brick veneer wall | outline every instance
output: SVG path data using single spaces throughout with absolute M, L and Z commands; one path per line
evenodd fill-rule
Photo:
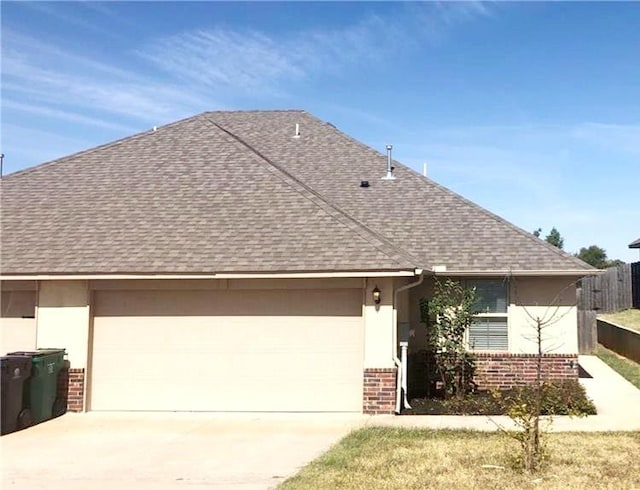
M 82 368 L 71 368 L 67 365 L 59 372 L 57 391 L 57 395 L 66 408 L 66 411 L 75 412 L 82 412 L 84 409 L 84 386 L 85 370 Z
M 475 379 L 479 389 L 489 389 L 494 388 L 507 389 L 516 386 L 534 383 L 536 379 L 536 354 L 520 354 L 476 353 L 476 374 Z M 578 354 L 544 354 L 542 360 L 542 379 L 578 379 Z
M 369 368 L 364 370 L 363 410 L 364 414 L 392 414 L 395 412 L 396 392 L 396 368 Z
M 74 412 L 82 412 L 84 409 L 84 396 L 85 370 L 82 368 L 69 369 L 69 384 L 68 393 L 67 410 Z

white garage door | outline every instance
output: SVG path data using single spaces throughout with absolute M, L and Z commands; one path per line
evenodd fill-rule
M 90 409 L 95 410 L 235 411 L 362 411 L 363 329 L 361 314 L 362 292 L 355 289 L 329 289 L 325 290 L 293 290 L 95 291 L 95 299 Z

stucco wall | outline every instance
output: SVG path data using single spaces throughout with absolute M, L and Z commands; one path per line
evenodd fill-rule
M 39 286 L 37 310 L 37 335 L 36 342 L 38 348 L 66 348 L 68 359 L 72 368 L 86 368 L 88 361 L 90 314 L 88 281 L 41 281 Z
M 395 354 L 394 339 L 394 313 L 393 298 L 394 282 L 392 278 L 367 279 L 366 289 L 364 293 L 363 314 L 365 331 L 364 342 L 364 368 L 390 368 L 395 367 L 393 360 Z M 381 292 L 381 303 L 377 306 L 373 300 L 372 292 L 376 285 Z
M 536 319 L 540 319 L 543 324 L 542 337 L 543 341 L 542 348 L 543 352 L 551 354 L 574 354 L 578 352 L 576 295 L 575 278 L 558 277 L 552 278 L 531 277 L 527 278 L 513 278 L 510 283 L 509 330 L 509 352 L 521 354 L 537 353 Z
M 17 283 L 3 282 L 1 286 L 0 309 L 0 355 L 13 351 L 32 350 L 36 347 L 36 331 L 35 308 L 36 298 L 35 283 Z

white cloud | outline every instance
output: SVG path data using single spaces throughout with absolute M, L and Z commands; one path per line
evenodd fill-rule
M 640 155 L 640 125 L 632 125 L 610 124 L 588 122 L 577 125 L 571 132 L 571 136 L 588 144 L 600 146 L 612 151 Z
M 92 118 L 107 121 L 110 115 L 126 119 L 160 124 L 214 105 L 212 101 L 195 91 L 186 91 L 174 83 L 150 79 L 138 73 L 83 57 L 56 47 L 42 47 L 40 42 L 25 36 L 13 35 L 7 38 L 2 64 L 3 80 L 3 102 L 4 106 L 23 104 L 40 107 L 41 112 L 49 111 L 49 115 L 69 120 L 68 114 L 83 110 L 93 112 Z M 65 106 L 74 108 L 67 110 L 59 110 Z
M 424 17 L 416 16 L 412 7 L 398 6 L 387 19 L 370 15 L 340 29 L 294 30 L 276 35 L 251 30 L 216 27 L 178 33 L 154 40 L 129 53 L 122 53 L 119 61 L 111 63 L 80 55 L 76 49 L 24 35 L 6 26 L 3 33 L 3 102 L 24 112 L 29 111 L 80 123 L 95 124 L 115 116 L 121 120 L 160 124 L 192 113 L 223 107 L 211 94 L 228 99 L 240 96 L 280 95 L 289 93 L 292 82 L 303 82 L 317 76 L 345 76 L 349 69 L 376 62 L 416 41 L 418 37 L 408 32 L 426 32 L 430 28 L 416 29 L 416 24 L 424 24 Z M 98 4 L 73 10 L 67 5 L 31 4 L 24 7 L 86 29 L 104 29 L 95 23 L 96 15 L 117 19 L 118 14 L 105 5 Z M 484 6 L 435 4 L 421 10 L 429 13 L 431 20 L 443 26 L 484 13 Z M 139 63 L 142 58 L 163 72 L 162 76 L 151 77 Z
M 90 2 L 44 2 L 23 1 L 14 3 L 20 6 L 44 15 L 50 20 L 54 19 L 61 22 L 72 25 L 76 28 L 92 31 L 114 39 L 121 39 L 116 30 L 103 27 L 97 23 L 89 21 L 86 16 L 74 14 L 74 7 L 81 6 Z
M 130 132 L 136 131 L 133 126 L 121 124 L 107 120 L 81 114 L 75 111 L 53 108 L 40 105 L 27 104 L 8 100 L 10 101 L 3 101 L 3 109 L 10 109 L 38 116 L 43 116 L 93 126 L 104 128 L 117 131 Z
M 283 47 L 277 45 L 275 41 L 265 35 L 255 32 L 243 32 L 224 29 L 211 29 L 179 34 L 154 42 L 138 52 L 141 56 L 167 72 L 196 84 L 212 87 L 222 85 L 250 89 L 260 88 L 266 82 L 283 78 L 301 78 L 303 72 Z
M 136 53 L 163 71 L 197 86 L 217 88 L 229 86 L 249 93 L 258 89 L 277 91 L 280 85 L 307 80 L 319 76 L 342 76 L 349 71 L 373 63 L 383 63 L 388 56 L 427 41 L 436 30 L 439 36 L 452 26 L 487 14 L 488 8 L 476 2 L 460 4 L 451 3 L 427 5 L 419 8 L 412 6 L 400 6 L 387 18 L 369 15 L 343 28 L 280 31 L 277 36 L 249 29 L 216 27 L 183 32 L 155 40 L 140 48 Z

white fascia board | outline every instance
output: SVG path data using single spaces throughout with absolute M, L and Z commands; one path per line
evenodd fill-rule
M 290 273 L 231 273 L 209 274 L 79 274 L 41 275 L 37 274 L 31 275 L 6 275 L 0 276 L 0 280 L 12 281 L 19 280 L 84 280 L 143 279 L 147 280 L 152 279 L 164 280 L 171 279 L 275 279 L 298 278 L 334 278 L 375 277 L 412 277 L 421 273 L 420 269 L 412 270 L 390 271 L 363 271 L 341 272 L 312 272 Z
M 465 270 L 447 270 L 446 272 L 438 273 L 434 273 L 435 275 L 448 276 L 478 276 L 493 277 L 516 276 L 566 276 L 581 277 L 601 274 L 606 271 L 598 269 L 596 270 Z

